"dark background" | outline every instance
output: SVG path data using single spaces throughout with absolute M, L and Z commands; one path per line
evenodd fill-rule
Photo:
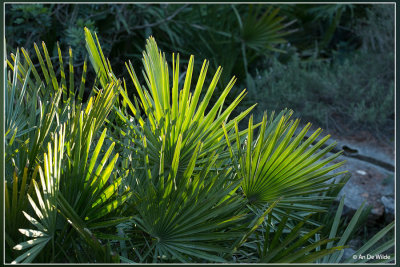
M 57 61 L 57 41 L 59 41 L 63 54 L 68 56 L 68 47 L 72 47 L 74 54 L 74 64 L 79 75 L 86 55 L 83 27 L 96 31 L 103 49 L 117 75 L 126 79 L 131 90 L 129 94 L 134 94 L 134 87 L 130 83 L 124 62 L 131 60 L 137 72 L 141 69 L 141 54 L 144 49 L 146 38 L 153 35 L 162 51 L 166 52 L 167 59 L 171 58 L 172 52 L 180 52 L 182 64 L 186 62 L 191 54 L 195 54 L 195 71 L 199 72 L 203 59 L 210 59 L 209 80 L 220 64 L 224 69 L 219 89 L 223 89 L 234 74 L 239 79 L 226 104 L 234 99 L 237 92 L 247 87 L 248 93 L 237 113 L 254 103 L 259 103 L 253 113 L 256 120 L 260 120 L 264 111 L 280 110 L 286 107 L 295 110 L 295 117 L 302 117 L 303 122 L 311 121 L 315 125 L 342 136 L 372 138 L 389 145 L 394 143 L 394 4 L 287 4 L 283 5 L 213 4 L 59 4 L 6 4 L 5 9 L 6 18 L 5 22 L 7 53 L 15 53 L 17 47 L 24 47 L 34 56 L 34 42 L 40 46 L 43 40 Z M 89 66 L 89 78 L 95 75 Z

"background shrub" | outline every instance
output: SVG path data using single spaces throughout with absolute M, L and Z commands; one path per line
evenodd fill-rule
M 353 133 L 361 129 L 371 131 L 377 134 L 393 134 L 394 126 L 394 95 L 393 70 L 390 66 L 392 62 L 390 55 L 360 53 L 342 61 L 335 59 L 328 61 L 314 60 L 303 63 L 296 54 L 287 64 L 283 64 L 277 60 L 272 60 L 270 68 L 258 73 L 255 79 L 255 86 L 250 92 L 250 97 L 258 100 L 257 114 L 264 110 L 278 110 L 286 107 L 297 111 L 297 115 L 314 122 L 330 130 L 337 130 L 343 133 Z
M 336 41 L 337 45 L 336 49 L 332 49 L 330 57 L 323 56 L 317 46 L 314 50 L 311 57 L 305 57 L 304 52 L 295 47 L 288 47 L 288 54 L 263 59 L 264 63 L 253 73 L 255 86 L 250 86 L 250 98 L 258 101 L 257 114 L 266 109 L 271 110 L 277 110 L 287 107 L 297 111 L 297 116 L 301 116 L 327 129 L 339 132 L 343 134 L 354 134 L 361 130 L 367 130 L 384 140 L 393 140 L 394 132 L 394 62 L 393 13 L 389 5 L 374 5 L 365 8 L 365 17 L 355 18 L 351 30 L 359 41 L 359 49 L 352 49 L 351 41 L 346 40 Z

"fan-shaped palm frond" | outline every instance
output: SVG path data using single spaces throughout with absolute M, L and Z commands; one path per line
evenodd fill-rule
M 201 102 L 200 97 L 208 67 L 208 62 L 204 62 L 194 91 L 190 92 L 194 58 L 190 59 L 183 86 L 179 91 L 179 56 L 173 58 L 172 83 L 169 82 L 169 71 L 165 56 L 160 52 L 154 39 L 150 38 L 147 43 L 146 50 L 143 54 L 144 76 L 148 90 L 141 86 L 132 65 L 128 63 L 127 67 L 139 96 L 139 101 L 134 105 L 127 95 L 126 90 L 120 87 L 120 92 L 133 117 L 120 108 L 115 110 L 124 124 L 115 126 L 123 137 L 130 131 L 128 148 L 134 153 L 134 160 L 130 174 L 131 186 L 135 193 L 132 202 L 138 213 L 134 220 L 136 227 L 152 238 L 144 239 L 143 244 L 152 244 L 140 254 L 139 260 L 147 261 L 149 257 L 156 261 L 160 260 L 188 262 L 195 258 L 216 261 L 224 261 L 223 254 L 229 253 L 230 248 L 226 246 L 215 246 L 231 235 L 237 236 L 241 233 L 222 234 L 221 226 L 231 224 L 242 217 L 237 214 L 231 214 L 232 210 L 237 210 L 240 203 L 238 197 L 229 196 L 238 186 L 238 181 L 230 181 L 233 177 L 232 169 L 225 169 L 230 156 L 224 151 L 223 130 L 219 127 L 226 121 L 233 110 L 244 96 L 244 91 L 223 111 L 223 106 L 225 98 L 233 86 L 234 78 L 213 106 L 208 106 L 221 73 L 221 67 L 216 73 Z M 90 32 L 85 30 L 92 63 L 105 84 L 116 79 L 102 54 L 100 45 L 95 43 Z M 235 118 L 239 121 L 252 110 L 250 108 Z M 226 123 L 229 130 L 233 127 L 234 122 L 230 121 Z M 216 231 L 212 236 L 208 231 Z M 209 156 L 218 152 L 218 156 Z
M 53 145 L 49 143 L 47 151 L 44 155 L 44 164 L 43 169 L 39 166 L 40 188 L 35 180 L 32 180 L 34 185 L 37 201 L 36 203 L 30 195 L 28 195 L 29 201 L 38 219 L 33 218 L 25 212 L 23 212 L 26 218 L 35 226 L 37 230 L 27 229 L 19 229 L 20 232 L 26 236 L 34 239 L 21 243 L 15 246 L 14 249 L 19 250 L 30 249 L 15 259 L 12 263 L 27 263 L 32 262 L 35 257 L 42 251 L 51 240 L 53 241 L 51 251 L 53 256 L 55 252 L 54 240 L 56 227 L 57 213 L 57 199 L 59 191 L 64 146 L 65 128 L 61 125 L 59 133 L 55 135 Z
M 129 194 L 126 187 L 123 191 L 120 187 L 122 178 L 113 177 L 112 174 L 118 158 L 118 153 L 111 157 L 115 144 L 116 143 L 112 143 L 101 153 L 103 147 L 106 139 L 107 129 L 102 130 L 101 135 L 97 135 L 103 127 L 107 116 L 112 109 L 118 95 L 117 88 L 120 85 L 112 82 L 103 90 L 98 92 L 98 96 L 90 98 L 86 107 L 84 110 L 80 110 L 75 107 L 70 109 L 70 113 L 66 117 L 70 118 L 65 125 L 68 131 L 66 146 L 66 152 L 68 156 L 68 160 L 66 164 L 61 183 L 61 191 L 65 200 L 80 217 L 83 220 L 90 224 L 110 213 L 124 203 Z
M 134 172 L 136 184 L 134 185 L 135 191 L 132 204 L 137 213 L 132 222 L 125 230 L 130 235 L 133 249 L 139 251 L 138 261 L 153 262 L 225 262 L 232 251 L 230 245 L 241 236 L 246 224 L 244 220 L 246 214 L 243 208 L 243 202 L 239 196 L 233 194 L 239 182 L 234 176 L 232 169 L 224 169 L 216 172 L 210 169 L 216 164 L 218 155 L 214 153 L 208 159 L 207 163 L 200 173 L 194 173 L 193 168 L 198 157 L 199 146 L 192 156 L 188 167 L 178 181 L 177 178 L 177 170 L 179 163 L 179 145 L 173 159 L 172 172 L 166 173 L 157 171 L 163 167 L 155 168 L 146 164 L 144 174 L 140 176 Z M 142 230 L 142 234 L 136 232 Z M 161 158 L 165 158 L 162 153 Z M 160 165 L 164 165 L 161 160 Z
M 238 175 L 243 179 L 241 186 L 242 190 L 249 202 L 256 205 L 260 204 L 271 203 L 281 197 L 282 199 L 275 210 L 286 209 L 308 213 L 312 212 L 323 211 L 324 207 L 319 204 L 323 201 L 333 201 L 332 197 L 322 195 L 323 192 L 338 186 L 335 182 L 330 184 L 325 182 L 345 172 L 327 174 L 343 164 L 342 162 L 327 166 L 326 165 L 339 156 L 340 152 L 328 157 L 322 158 L 336 145 L 334 143 L 318 151 L 329 137 L 329 135 L 323 138 L 315 144 L 313 143 L 321 132 L 320 128 L 308 138 L 303 140 L 311 124 L 306 125 L 298 135 L 293 136 L 300 120 L 290 121 L 291 112 L 285 115 L 282 111 L 275 119 L 272 114 L 268 120 L 265 114 L 257 137 L 253 140 L 254 129 L 253 118 L 249 119 L 248 134 L 245 140 L 241 140 L 238 133 L 238 125 L 235 126 L 236 134 L 237 155 L 228 141 L 229 147 L 236 166 Z M 290 216 L 295 217 L 295 212 Z
M 101 262 L 118 262 L 119 258 L 111 249 L 110 244 L 102 245 L 100 239 L 106 240 L 116 238 L 116 231 L 106 232 L 101 231 L 106 228 L 111 229 L 116 225 L 129 219 L 121 216 L 113 216 L 130 195 L 129 188 L 121 188 L 121 182 L 122 178 L 115 175 L 114 170 L 119 155 L 117 154 L 111 157 L 115 144 L 111 144 L 102 152 L 104 145 L 107 131 L 105 127 L 100 136 L 98 134 L 102 128 L 106 118 L 115 103 L 117 96 L 116 88 L 118 84 L 110 83 L 107 87 L 98 92 L 97 96 L 89 98 L 86 108 L 81 110 L 73 105 L 65 117 L 69 118 L 66 123 L 67 135 L 65 144 L 67 158 L 61 180 L 60 192 L 57 201 L 59 205 L 59 212 L 68 224 L 64 224 L 57 240 L 60 244 L 70 245 L 75 254 L 85 258 L 88 251 L 93 251 L 95 260 Z M 80 237 L 86 242 L 76 246 L 74 240 Z M 70 251 L 63 251 L 64 257 L 75 257 Z M 70 224 L 76 232 L 71 231 Z M 89 262 L 94 257 L 88 257 Z
M 345 172 L 331 173 L 344 163 L 332 163 L 341 154 L 328 155 L 335 144 L 326 145 L 329 135 L 319 140 L 320 128 L 307 138 L 310 123 L 296 134 L 299 120 L 290 120 L 292 112 L 282 111 L 277 117 L 264 115 L 262 122 L 254 125 L 252 116 L 247 129 L 240 131 L 238 124 L 254 107 L 249 108 L 234 118 L 230 117 L 245 95 L 244 90 L 229 104 L 226 100 L 235 82 L 234 77 L 213 102 L 222 69 L 218 69 L 204 91 L 209 61 L 204 61 L 196 82 L 192 55 L 184 74 L 180 74 L 180 57 L 172 54 L 172 71 L 154 39 L 149 37 L 143 56 L 143 86 L 129 61 L 126 66 L 138 96 L 130 99 L 125 79 L 121 82 L 113 72 L 110 63 L 104 56 L 98 38 L 85 29 L 87 49 L 99 82 L 94 85 L 86 101 L 82 101 L 85 87 L 86 63 L 80 85 L 76 88 L 71 49 L 69 53 L 69 81 L 66 75 L 63 56 L 58 46 L 58 62 L 55 69 L 44 42 L 42 51 L 35 45 L 38 68 L 25 50 L 12 54 L 5 67 L 9 69 L 5 86 L 7 101 L 6 163 L 8 169 L 5 180 L 6 234 L 7 257 L 16 263 L 37 262 L 146 262 L 244 262 L 342 262 L 342 251 L 359 220 L 362 206 L 343 233 L 337 231 L 343 206 L 343 199 L 333 220 L 319 220 L 335 198 L 347 177 L 328 183 Z M 356 252 L 381 253 L 392 247 L 393 240 L 376 245 L 393 227 L 392 222 Z M 259 49 L 266 38 L 261 30 L 261 24 L 282 24 L 275 11 L 270 10 L 260 17 L 255 13 L 256 34 L 264 40 L 255 40 L 253 49 Z M 330 231 L 321 231 L 324 222 L 331 226 Z
M 126 65 L 139 97 L 139 103 L 135 106 L 127 95 L 126 91 L 120 86 L 120 92 L 125 102 L 134 116 L 132 119 L 125 111 L 120 109 L 116 111 L 124 123 L 124 127 L 116 125 L 124 136 L 129 129 L 133 132 L 130 137 L 133 143 L 131 146 L 136 154 L 137 166 L 143 166 L 142 157 L 144 149 L 142 139 L 146 137 L 149 161 L 150 166 L 159 166 L 161 149 L 165 152 L 165 169 L 170 170 L 179 138 L 181 137 L 178 173 L 182 174 L 186 168 L 197 146 L 202 143 L 195 166 L 195 171 L 202 161 L 206 161 L 210 152 L 223 148 L 225 144 L 221 141 L 223 134 L 221 127 L 222 123 L 226 122 L 234 109 L 244 97 L 245 91 L 241 92 L 227 108 L 223 109 L 224 101 L 235 82 L 234 77 L 212 107 L 208 106 L 221 73 L 222 69 L 218 69 L 201 102 L 200 97 L 203 88 L 209 62 L 204 61 L 195 89 L 191 93 L 194 57 L 190 59 L 186 73 L 183 88 L 179 91 L 179 56 L 173 57 L 172 72 L 172 82 L 170 82 L 169 70 L 165 55 L 160 52 L 153 37 L 147 41 L 146 50 L 143 54 L 144 76 L 147 86 L 147 90 L 141 86 L 131 63 Z M 85 29 L 87 42 L 91 60 L 103 82 L 106 83 L 116 79 L 110 67 L 106 62 L 99 43 L 96 45 L 89 30 Z M 245 117 L 254 106 L 242 112 L 235 120 L 239 121 Z M 234 126 L 235 121 L 231 120 L 225 124 L 228 130 Z M 225 156 L 221 155 L 219 159 L 225 159 L 229 157 L 226 153 Z M 144 115 L 138 114 L 142 108 Z M 138 125 L 132 122 L 133 118 L 137 121 Z
M 262 11 L 263 5 L 250 5 L 249 11 L 242 24 L 241 31 L 241 37 L 245 46 L 256 51 L 263 51 L 267 50 L 278 51 L 282 51 L 274 47 L 278 44 L 286 43 L 287 42 L 283 37 L 288 35 L 293 31 L 288 31 L 287 27 L 293 23 L 294 21 L 283 23 L 286 18 L 279 14 L 280 9 L 278 8 L 268 7 L 266 11 Z

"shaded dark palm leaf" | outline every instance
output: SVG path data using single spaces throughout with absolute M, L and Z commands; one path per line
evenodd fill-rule
M 134 217 L 133 222 L 126 229 L 132 238 L 132 243 L 135 250 L 141 251 L 137 260 L 145 262 L 225 262 L 231 251 L 230 244 L 242 235 L 243 227 L 238 227 L 238 223 L 243 221 L 246 215 L 243 209 L 243 201 L 237 196 L 232 195 L 240 182 L 233 176 L 232 169 L 225 169 L 217 172 L 210 170 L 217 160 L 218 155 L 213 155 L 200 173 L 194 173 L 193 169 L 198 153 L 198 148 L 192 157 L 188 168 L 177 181 L 177 170 L 179 162 L 179 147 L 177 147 L 173 162 L 172 172 L 166 173 L 158 173 L 158 168 L 152 168 L 145 164 L 146 171 L 142 172 L 142 176 L 134 176 L 136 182 L 133 205 L 138 214 Z M 137 230 L 144 231 L 141 235 Z
M 267 219 L 262 221 L 262 225 L 248 239 L 246 243 L 239 247 L 235 255 L 238 262 L 245 263 L 257 262 L 264 263 L 299 263 L 314 262 L 325 256 L 333 253 L 338 250 L 342 250 L 344 247 L 333 247 L 321 250 L 319 246 L 332 241 L 334 239 L 328 239 L 318 240 L 313 237 L 321 230 L 322 226 L 311 230 L 304 228 L 304 224 L 308 221 L 308 217 L 303 220 L 290 229 L 287 228 L 288 221 L 290 220 L 288 216 L 284 216 L 281 221 L 275 221 L 271 213 L 267 213 Z
M 15 139 L 20 137 L 26 133 L 33 130 L 33 127 L 28 127 L 29 110 L 27 107 L 26 98 L 24 102 L 24 100 L 27 96 L 26 92 L 29 81 L 30 81 L 29 76 L 31 70 L 29 69 L 27 73 L 23 75 L 19 72 L 18 66 L 20 63 L 20 54 L 18 50 L 15 57 L 12 75 L 12 79 L 7 79 L 7 67 L 5 67 L 5 81 L 6 85 L 5 100 L 5 138 L 7 146 L 12 146 Z
M 387 238 L 390 231 L 394 229 L 394 223 L 393 221 L 376 234 L 354 253 L 357 257 L 343 258 L 344 252 L 342 251 L 338 251 L 330 255 L 327 255 L 318 261 L 318 263 L 338 263 L 342 262 L 349 263 L 372 263 L 385 262 L 393 261 L 393 254 L 388 259 L 370 258 L 367 257 L 363 258 L 357 256 L 367 254 L 375 256 L 389 251 L 395 245 L 394 238 Z M 347 245 L 351 235 L 357 226 L 358 221 L 361 219 L 365 207 L 365 203 L 363 203 L 354 214 L 340 238 L 336 242 L 332 241 L 320 247 L 329 249 L 335 246 L 342 246 Z M 341 222 L 345 196 L 342 196 L 330 229 L 329 238 L 338 236 L 338 229 Z M 387 240 L 383 244 L 378 242 L 385 237 Z
M 331 247 L 326 249 L 317 249 L 322 245 L 335 240 L 333 239 L 327 239 L 319 240 L 314 238 L 316 234 L 323 227 L 319 227 L 310 231 L 302 229 L 302 227 L 306 222 L 307 218 L 299 223 L 288 233 L 284 234 L 285 223 L 288 217 L 284 217 L 282 221 L 279 224 L 275 232 L 268 234 L 270 231 L 268 224 L 265 228 L 263 244 L 259 248 L 262 255 L 260 258 L 260 262 L 291 263 L 295 262 L 300 263 L 314 262 L 319 259 L 325 256 L 333 253 L 337 251 L 342 251 L 344 247 L 342 246 Z M 311 241 L 311 243 L 309 239 L 315 239 Z
M 36 89 L 32 89 L 31 68 L 27 69 L 23 67 L 22 61 L 18 49 L 16 55 L 11 55 L 13 64 L 8 60 L 4 70 L 7 72 L 7 65 L 12 71 L 13 75 L 13 79 L 6 79 L 6 111 L 5 115 L 6 127 L 6 135 L 5 133 L 6 144 L 5 151 L 6 171 L 5 184 L 6 202 L 8 207 L 6 220 L 7 242 L 8 248 L 12 248 L 22 238 L 17 229 L 27 226 L 27 222 L 21 211 L 31 211 L 28 204 L 27 194 L 31 194 L 34 187 L 33 182 L 38 176 L 38 166 L 43 160 L 41 157 L 44 151 L 43 144 L 49 141 L 48 134 L 55 116 L 58 103 L 61 93 L 57 92 L 54 96 L 53 102 L 43 105 L 38 93 L 40 86 Z
M 275 8 L 270 7 L 260 15 L 262 5 L 255 6 L 251 5 L 249 11 L 249 12 L 243 22 L 243 25 L 241 33 L 241 37 L 246 47 L 260 52 L 268 50 L 281 51 L 274 46 L 279 44 L 286 43 L 285 36 L 289 35 L 292 31 L 288 31 L 287 28 L 294 22 L 283 23 L 286 18 L 279 15 L 279 8 Z

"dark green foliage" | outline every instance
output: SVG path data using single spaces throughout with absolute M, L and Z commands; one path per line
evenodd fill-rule
M 199 60 L 194 63 L 199 67 L 202 59 L 210 59 L 210 71 L 215 72 L 220 64 L 224 69 L 216 89 L 219 94 L 234 75 L 238 78 L 238 83 L 249 89 L 254 99 L 247 97 L 237 109 L 242 110 L 247 103 L 260 102 L 259 117 L 265 109 L 272 110 L 288 107 L 325 128 L 339 130 L 346 127 L 346 123 L 355 126 L 354 130 L 363 128 L 374 131 L 378 128 L 390 136 L 393 129 L 393 59 L 394 33 L 393 10 L 392 5 L 356 5 L 352 4 L 330 5 L 242 5 L 142 4 L 134 5 L 102 4 L 84 4 L 80 5 L 58 4 L 15 5 L 10 3 L 6 8 L 6 32 L 9 48 L 45 40 L 51 56 L 57 56 L 56 41 L 60 40 L 62 45 L 70 45 L 74 51 L 74 60 L 80 64 L 85 57 L 83 26 L 99 32 L 105 54 L 110 59 L 116 73 L 128 76 L 127 70 L 118 63 L 130 57 L 134 66 L 138 64 L 145 39 L 151 35 L 156 36 L 160 47 L 168 53 L 175 51 L 187 56 L 194 53 Z M 128 85 L 128 95 L 134 95 L 135 91 Z M 225 104 L 230 104 L 235 98 L 228 96 Z M 232 96 L 241 92 L 234 88 Z M 75 73 L 80 74 L 82 68 L 76 68 Z M 259 80 L 256 69 L 262 74 Z M 91 69 L 87 74 L 92 77 Z M 305 59 L 312 62 L 303 63 Z M 139 77 L 140 83 L 145 82 Z M 279 58 L 279 63 L 274 59 Z
M 51 27 L 53 26 L 51 12 L 54 5 L 49 5 L 37 4 L 33 5 L 15 4 L 13 5 L 6 5 L 5 12 L 6 10 L 6 19 L 7 23 L 6 32 L 8 47 L 15 47 L 20 46 L 29 47 L 33 41 L 37 42 L 49 38 Z
M 259 101 L 258 114 L 264 110 L 278 110 L 286 107 L 298 111 L 297 115 L 313 121 L 327 129 L 339 130 L 345 133 L 353 133 L 362 129 L 366 129 L 376 133 L 385 133 L 392 136 L 394 128 L 394 71 L 392 67 L 393 61 L 392 55 L 386 54 L 359 53 L 341 62 L 337 58 L 330 62 L 318 60 L 303 62 L 295 55 L 286 66 L 275 59 L 270 68 L 262 72 L 254 79 L 256 89 L 250 91 L 250 97 Z
M 362 40 L 355 29 L 358 19 L 366 17 L 366 10 L 377 5 L 369 5 L 337 4 L 333 5 L 325 4 L 314 4 L 304 5 L 299 4 L 295 5 L 281 5 L 282 14 L 286 15 L 290 19 L 295 19 L 294 25 L 298 30 L 287 37 L 289 43 L 298 49 L 301 56 L 308 57 L 316 54 L 322 57 L 327 58 L 331 57 L 334 52 L 341 49 L 347 50 L 351 52 L 360 47 Z
M 81 29 L 86 26 L 91 30 L 101 32 L 100 37 L 105 55 L 111 60 L 116 72 L 126 74 L 126 68 L 120 68 L 118 63 L 124 60 L 127 56 L 131 57 L 133 64 L 138 64 L 145 41 L 150 35 L 156 36 L 160 46 L 168 53 L 177 52 L 187 56 L 194 54 L 202 60 L 209 59 L 211 71 L 215 72 L 220 64 L 225 68 L 217 89 L 222 90 L 229 82 L 233 74 L 241 80 L 245 80 L 248 70 L 248 65 L 255 60 L 275 50 L 279 44 L 286 42 L 285 37 L 290 33 L 288 21 L 285 17 L 280 15 L 279 9 L 271 5 L 229 5 L 149 4 L 130 5 L 86 4 L 75 5 L 67 4 L 53 4 L 51 5 L 6 5 L 6 35 L 11 37 L 7 42 L 9 47 L 28 45 L 19 40 L 24 40 L 25 33 L 31 33 L 28 42 L 34 42 L 38 43 L 45 40 L 51 55 L 56 56 L 56 41 L 60 40 L 61 44 L 71 46 L 74 51 L 74 61 L 83 61 L 86 53 L 84 49 L 84 37 Z M 22 21 L 20 17 L 31 16 L 30 9 L 39 10 L 46 15 L 29 22 L 29 27 L 17 28 L 17 21 Z M 235 99 L 227 98 L 228 104 Z M 252 24 L 259 25 L 254 30 Z M 29 9 L 23 6 L 32 6 Z
M 362 41 L 362 47 L 358 50 L 349 53 L 349 43 L 343 43 L 333 50 L 330 58 L 324 60 L 318 56 L 319 49 L 314 49 L 313 56 L 305 60 L 303 52 L 297 48 L 291 48 L 290 53 L 282 57 L 266 59 L 264 64 L 253 75 L 253 81 L 255 85 L 250 87 L 249 97 L 259 102 L 256 114 L 260 115 L 263 110 L 279 110 L 286 107 L 295 110 L 297 114 L 326 128 L 352 134 L 359 130 L 368 130 L 376 134 L 383 134 L 389 137 L 393 137 L 394 123 L 394 47 L 393 12 L 390 5 L 375 5 L 365 9 L 366 13 L 365 17 L 357 19 L 352 28 L 356 37 Z
M 366 16 L 357 20 L 357 24 L 355 26 L 355 32 L 362 40 L 362 44 L 361 48 L 366 52 L 371 51 L 378 53 L 387 53 L 392 56 L 394 51 L 394 27 L 395 23 L 394 18 L 394 11 L 392 5 L 375 5 L 365 10 Z

